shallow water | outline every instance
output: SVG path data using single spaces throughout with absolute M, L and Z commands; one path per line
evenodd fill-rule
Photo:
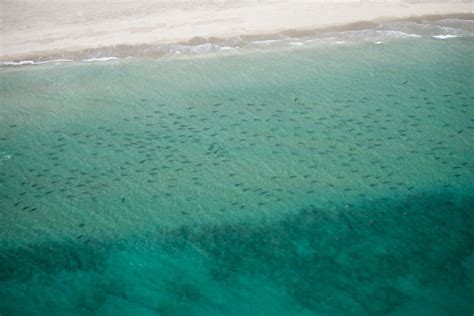
M 77 63 L 0 69 L 0 217 L 0 313 L 7 315 L 58 314 L 266 315 L 270 314 L 301 315 L 437 315 L 473 313 L 474 289 L 474 184 L 473 38 L 454 38 L 446 40 L 401 38 L 379 46 L 365 42 L 256 51 L 220 56 L 149 59 L 134 58 L 89 64 Z

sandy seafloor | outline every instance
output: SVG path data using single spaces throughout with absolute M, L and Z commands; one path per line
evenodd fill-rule
M 0 66 L 0 314 L 5 315 L 470 315 L 474 309 L 474 167 L 473 20 L 446 18 L 433 21 L 386 22 L 358 30 L 282 34 L 268 38 L 234 37 L 225 42 L 159 46 L 160 53 L 140 54 L 143 47 L 118 47 L 60 60 L 9 61 Z

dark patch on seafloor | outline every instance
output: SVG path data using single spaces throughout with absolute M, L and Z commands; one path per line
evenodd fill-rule
M 474 196 L 449 193 L 414 194 L 398 201 L 386 199 L 351 205 L 330 211 L 310 207 L 288 215 L 280 221 L 269 224 L 243 224 L 191 227 L 184 226 L 178 229 L 109 244 L 92 241 L 86 243 L 79 240 L 18 249 L 0 250 L 0 296 L 5 299 L 0 304 L 0 308 L 6 315 L 17 314 L 22 308 L 9 306 L 12 284 L 23 284 L 26 288 L 31 281 L 46 289 L 55 285 L 54 278 L 65 272 L 92 273 L 97 280 L 89 284 L 90 288 L 75 289 L 87 298 L 69 305 L 84 304 L 93 315 L 104 302 L 92 296 L 99 294 L 104 295 L 117 295 L 159 314 L 180 314 L 179 306 L 167 311 L 162 302 L 147 299 L 135 293 L 136 289 L 123 286 L 117 275 L 107 273 L 111 254 L 123 252 L 136 255 L 149 273 L 139 274 L 136 266 L 129 266 L 130 271 L 120 271 L 125 275 L 130 273 L 130 278 L 139 278 L 136 287 L 147 287 L 153 292 L 162 287 L 178 301 L 207 304 L 216 307 L 223 302 L 213 301 L 212 293 L 197 279 L 189 280 L 179 272 L 182 267 L 175 269 L 172 257 L 182 261 L 182 254 L 190 251 L 207 262 L 202 270 L 192 272 L 194 259 L 189 258 L 189 275 L 203 273 L 206 280 L 237 290 L 242 284 L 238 281 L 243 275 L 266 280 L 280 288 L 307 312 L 318 314 L 353 314 L 380 315 L 395 312 L 404 313 L 404 309 L 412 300 L 419 310 L 425 312 L 437 309 L 440 315 L 471 313 L 474 283 Z M 178 273 L 165 280 L 153 279 L 149 272 L 162 267 L 151 262 L 164 259 Z M 52 314 L 62 313 L 55 301 L 45 301 Z M 257 312 L 260 306 L 253 306 Z M 438 294 L 445 297 L 443 302 Z

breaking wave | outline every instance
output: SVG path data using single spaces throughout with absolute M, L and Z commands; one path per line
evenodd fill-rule
M 65 52 L 54 55 L 37 57 L 26 60 L 0 61 L 0 67 L 52 64 L 59 64 L 71 62 L 106 62 L 130 57 L 147 58 L 182 56 L 191 56 L 211 54 L 227 54 L 240 53 L 252 50 L 260 51 L 278 48 L 297 49 L 302 47 L 332 44 L 333 45 L 347 45 L 358 43 L 388 44 L 393 41 L 424 39 L 438 40 L 466 38 L 474 37 L 474 20 L 450 19 L 445 19 L 434 21 L 408 21 L 388 22 L 376 24 L 372 23 L 364 23 L 362 28 L 358 26 L 351 30 L 351 25 L 343 28 L 322 30 L 298 31 L 289 30 L 274 35 L 241 36 L 225 39 L 219 42 L 214 41 L 210 42 L 204 38 L 194 38 L 185 43 L 165 44 L 152 45 L 148 44 L 130 45 L 121 45 L 91 49 L 79 52 Z

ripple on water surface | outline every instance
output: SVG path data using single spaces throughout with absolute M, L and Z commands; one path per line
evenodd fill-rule
M 47 313 L 107 314 L 120 312 L 149 314 L 251 314 L 256 308 L 263 314 L 443 314 L 469 312 L 473 289 L 473 145 L 472 46 L 469 39 L 442 41 L 424 39 L 379 45 L 360 44 L 342 49 L 336 46 L 303 49 L 292 52 L 271 52 L 202 59 L 160 60 L 130 59 L 111 63 L 44 65 L 29 69 L 1 69 L 0 190 L 1 227 L 0 294 L 0 310 L 10 314 Z

